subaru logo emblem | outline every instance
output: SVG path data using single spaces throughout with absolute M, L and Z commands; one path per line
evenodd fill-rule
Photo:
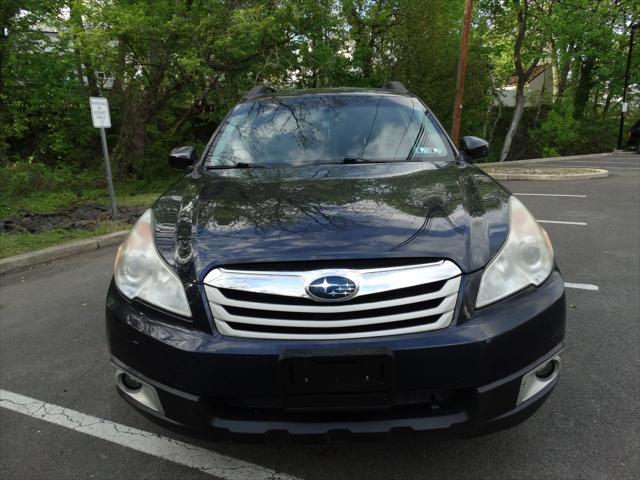
M 355 282 L 345 277 L 339 276 L 325 276 L 314 280 L 308 285 L 307 290 L 310 296 L 316 300 L 323 301 L 336 301 L 345 300 L 352 297 L 357 292 L 357 287 Z

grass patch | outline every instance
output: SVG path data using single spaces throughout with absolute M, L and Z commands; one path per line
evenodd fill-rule
M 58 229 L 40 233 L 26 233 L 0 234 L 0 258 L 7 257 L 45 248 L 67 242 L 89 238 L 131 228 L 131 226 L 120 222 L 103 222 L 98 224 L 94 230 L 75 229 L 69 230 Z
M 15 216 L 28 212 L 48 213 L 55 212 L 77 205 L 90 203 L 110 206 L 110 199 L 105 188 L 90 188 L 78 192 L 68 191 L 41 191 L 29 193 L 17 198 L 0 198 L 0 217 L 4 218 Z M 172 184 L 174 180 L 164 180 L 149 183 L 136 181 L 126 181 L 116 183 L 116 205 L 150 205 Z
M 0 219 L 19 217 L 27 213 L 54 213 L 84 204 L 110 206 L 110 202 L 103 171 L 99 168 L 88 170 L 75 169 L 67 166 L 54 168 L 38 163 L 17 162 L 0 167 Z M 84 239 L 130 228 L 124 221 L 101 221 L 86 229 L 53 229 L 45 232 L 33 233 L 0 233 L 0 258 L 11 256 L 60 244 L 71 241 Z M 183 174 L 176 173 L 176 176 L 152 179 L 142 179 L 114 180 L 117 206 L 149 206 Z

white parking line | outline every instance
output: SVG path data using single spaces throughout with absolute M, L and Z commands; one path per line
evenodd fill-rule
M 560 224 L 572 225 L 585 226 L 588 224 L 584 222 L 559 221 L 551 220 L 540 220 L 539 218 L 538 223 Z
M 597 285 L 589 284 L 575 283 L 565 282 L 565 287 L 567 288 L 580 289 L 585 290 L 596 291 L 600 289 Z
M 296 478 L 267 468 L 166 437 L 102 419 L 18 394 L 0 389 L 0 407 L 30 416 L 60 426 L 145 453 L 159 458 L 190 467 L 219 478 L 227 480 L 295 479 Z
M 557 197 L 568 197 L 583 198 L 587 198 L 587 196 L 585 195 L 563 194 L 553 194 L 533 193 L 514 193 L 514 195 L 521 196 L 536 196 Z

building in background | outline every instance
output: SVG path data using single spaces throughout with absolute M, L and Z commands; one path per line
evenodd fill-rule
M 553 83 L 552 70 L 550 66 L 545 64 L 539 64 L 533 70 L 525 86 L 525 97 L 526 101 L 525 106 L 528 107 L 536 106 L 541 102 L 544 104 L 551 104 L 553 100 Z M 509 79 L 506 85 L 498 89 L 498 94 L 493 104 L 500 102 L 505 107 L 515 107 L 516 87 L 517 78 L 514 76 Z

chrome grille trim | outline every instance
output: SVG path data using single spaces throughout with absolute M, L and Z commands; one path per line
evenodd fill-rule
M 442 303 L 436 308 L 422 310 L 406 313 L 391 315 L 385 315 L 349 320 L 332 320 L 328 321 L 322 320 L 285 320 L 268 318 L 267 319 L 229 314 L 222 306 L 211 303 L 212 311 L 215 319 L 220 321 L 260 325 L 268 325 L 305 328 L 308 327 L 325 328 L 330 327 L 345 327 L 350 326 L 375 324 L 401 321 L 444 313 L 454 309 L 457 294 L 447 296 Z
M 405 297 L 398 299 L 366 303 L 350 304 L 342 305 L 337 302 L 333 304 L 326 304 L 314 306 L 292 305 L 272 303 L 261 303 L 236 300 L 226 297 L 216 288 L 205 286 L 206 292 L 210 303 L 228 306 L 233 306 L 258 310 L 266 310 L 270 311 L 274 310 L 286 312 L 321 313 L 330 313 L 347 312 L 385 308 L 408 303 L 416 303 L 438 298 L 452 294 L 457 294 L 457 290 L 459 285 L 459 278 L 450 279 L 439 291 L 410 297 Z
M 360 333 L 321 334 L 272 333 L 245 331 L 233 329 L 225 322 L 215 322 L 218 327 L 219 331 L 222 335 L 258 339 L 289 340 L 335 340 L 365 338 L 408 334 L 440 329 L 449 326 L 453 317 L 453 311 L 442 315 L 437 322 L 423 325 L 404 328 L 389 329 Z
M 304 271 L 244 271 L 222 268 L 212 270 L 204 279 L 205 291 L 217 329 L 223 335 L 249 338 L 310 340 L 362 338 L 413 333 L 445 328 L 451 323 L 460 285 L 461 272 L 456 265 L 447 260 L 426 264 L 372 269 L 324 269 Z M 333 275 L 343 276 L 355 280 L 359 287 L 358 293 L 348 300 L 358 299 L 358 303 L 343 302 L 319 303 L 310 301 L 308 305 L 287 304 L 286 297 L 310 299 L 305 286 L 319 277 Z M 441 285 L 437 290 L 415 295 L 403 297 L 367 302 L 363 301 L 368 296 L 413 287 L 427 286 L 440 281 Z M 249 299 L 252 294 L 266 294 L 280 296 L 282 304 L 278 302 L 279 297 L 267 297 L 275 301 L 240 300 L 227 297 L 220 289 L 247 292 Z M 336 320 L 307 320 L 304 315 L 325 314 L 340 313 L 343 318 Z M 354 329 L 362 327 L 369 331 L 335 332 L 342 327 Z M 269 318 L 260 317 L 260 311 L 269 312 Z M 388 314 L 384 310 L 395 308 L 394 313 Z M 245 309 L 242 315 L 230 312 Z M 277 318 L 279 312 L 288 318 Z M 423 317 L 426 323 L 416 324 Z M 411 304 L 416 304 L 416 310 L 411 310 Z M 321 331 L 330 328 L 331 333 Z M 420 306 L 425 301 L 432 303 Z M 252 325 L 256 326 L 256 331 L 252 331 Z M 271 329 L 276 331 L 258 331 Z

